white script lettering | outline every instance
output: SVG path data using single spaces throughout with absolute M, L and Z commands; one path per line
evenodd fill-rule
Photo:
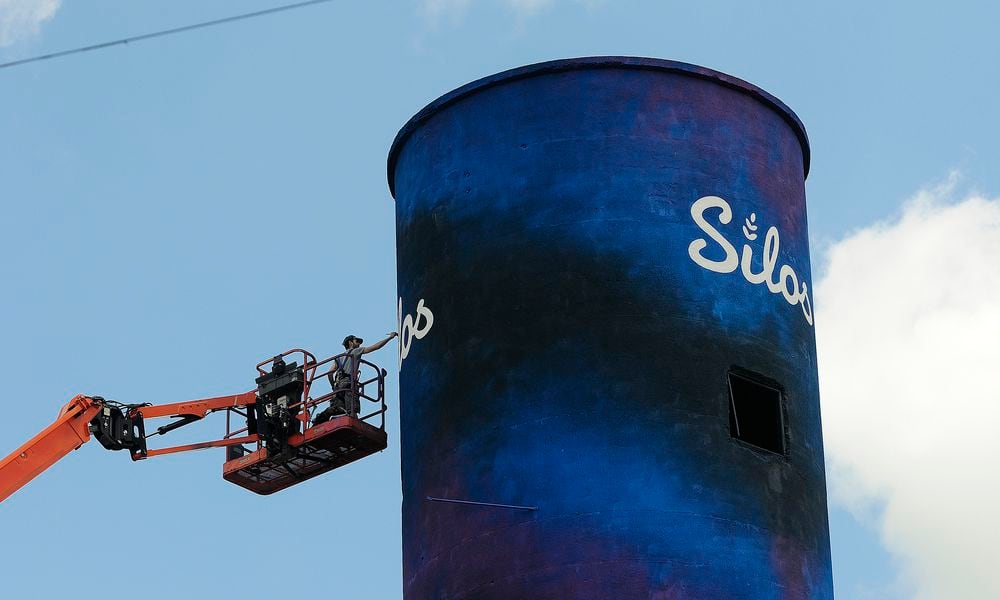
M 732 210 L 728 202 L 717 196 L 705 196 L 694 202 L 691 208 L 691 216 L 700 229 L 720 247 L 725 255 L 724 260 L 712 260 L 701 254 L 708 244 L 704 238 L 697 238 L 690 243 L 688 250 L 690 258 L 698 265 L 711 271 L 724 274 L 731 273 L 739 267 L 746 281 L 752 284 L 764 283 L 772 294 L 781 294 L 790 305 L 800 304 L 807 323 L 813 324 L 812 308 L 807 285 L 804 281 L 800 284 L 798 276 L 790 265 L 782 265 L 778 271 L 778 278 L 774 279 L 780 245 L 780 236 L 775 226 L 768 228 L 764 240 L 761 271 L 756 273 L 752 271 L 753 248 L 748 244 L 743 245 L 742 252 L 738 255 L 735 246 L 727 240 L 723 234 L 705 219 L 704 214 L 707 210 L 715 208 L 720 209 L 718 220 L 724 226 L 732 221 Z M 750 242 L 757 239 L 756 213 L 752 213 L 743 226 L 744 235 Z
M 400 296 L 398 303 L 397 317 L 398 329 L 400 334 L 399 351 L 399 366 L 401 367 L 410 350 L 413 339 L 423 339 L 434 325 L 434 313 L 425 306 L 425 299 L 420 299 L 416 308 L 416 317 L 408 314 L 403 318 L 403 300 Z
M 714 196 L 708 196 L 698 199 L 692 206 L 691 211 L 692 217 L 698 226 L 724 249 L 725 259 L 721 261 L 715 261 L 708 259 L 701 255 L 701 251 L 708 245 L 706 240 L 699 238 L 691 242 L 688 249 L 689 254 L 693 261 L 704 268 L 719 273 L 729 273 L 736 269 L 739 264 L 735 248 L 724 238 L 722 234 L 705 220 L 703 214 L 708 208 L 722 208 L 718 221 L 723 224 L 728 224 L 732 218 L 732 212 L 728 203 L 720 197 Z

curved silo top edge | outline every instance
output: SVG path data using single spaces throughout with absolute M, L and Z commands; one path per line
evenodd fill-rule
M 645 69 L 684 74 L 714 82 L 718 84 L 747 94 L 778 113 L 794 130 L 802 148 L 804 177 L 808 175 L 810 164 L 810 152 L 808 138 L 803 124 L 796 114 L 778 98 L 756 86 L 733 76 L 707 68 L 687 63 L 660 59 L 636 57 L 604 56 L 555 60 L 528 65 L 501 72 L 466 84 L 434 100 L 411 118 L 398 132 L 391 146 L 388 158 L 387 175 L 391 194 L 395 197 L 395 167 L 398 156 L 410 135 L 432 116 L 455 102 L 480 91 L 502 83 L 546 74 L 585 69 L 604 68 Z

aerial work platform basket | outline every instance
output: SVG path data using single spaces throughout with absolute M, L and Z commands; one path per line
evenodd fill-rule
M 227 459 L 223 467 L 223 479 L 259 494 L 270 494 L 383 450 L 388 446 L 385 428 L 385 370 L 362 358 L 353 361 L 353 372 L 348 377 L 334 378 L 338 359 L 346 357 L 346 353 L 319 361 L 307 350 L 293 349 L 257 365 L 259 376 L 258 406 L 242 410 L 232 407 L 227 414 L 226 439 L 239 437 L 260 426 L 260 419 L 254 413 L 267 408 L 261 400 L 273 387 L 277 402 L 291 417 L 286 434 L 279 440 L 263 431 L 255 445 L 241 444 L 226 447 Z M 327 403 L 336 403 L 341 413 L 322 423 L 314 423 L 315 414 Z M 350 413 L 362 399 L 377 404 L 377 409 L 363 415 Z M 233 413 L 246 419 L 247 427 L 233 430 L 231 426 Z M 285 364 L 284 358 L 301 353 L 301 367 L 294 362 Z
M 242 393 L 164 404 L 125 404 L 98 396 L 78 395 L 62 408 L 56 421 L 0 461 L 0 503 L 53 464 L 92 438 L 111 451 L 127 451 L 134 461 L 176 453 L 213 448 L 226 448 L 223 479 L 260 494 L 271 494 L 387 448 L 385 425 L 385 370 L 362 358 L 363 353 L 382 347 L 392 336 L 368 349 L 359 348 L 319 361 L 310 352 L 296 348 L 258 364 L 257 388 Z M 223 438 L 163 447 L 149 447 L 150 439 L 202 421 L 209 415 L 226 411 L 226 432 Z M 379 405 L 377 409 L 361 416 L 362 399 Z M 154 429 L 146 425 L 158 418 L 171 418 L 170 422 Z M 301 362 L 285 363 L 286 356 L 301 354 Z

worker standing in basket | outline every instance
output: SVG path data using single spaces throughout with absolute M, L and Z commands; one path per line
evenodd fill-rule
M 335 358 L 334 365 L 331 371 L 328 375 L 332 389 L 336 392 L 330 406 L 317 415 L 314 421 L 314 426 L 323 423 L 335 416 L 346 414 L 356 417 L 360 411 L 360 399 L 357 392 L 355 379 L 360 356 L 379 350 L 399 334 L 391 331 L 385 338 L 370 346 L 364 348 L 362 338 L 352 335 L 345 337 L 342 343 L 346 351 Z

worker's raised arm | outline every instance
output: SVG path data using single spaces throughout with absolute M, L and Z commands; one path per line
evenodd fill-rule
M 362 354 L 367 354 L 375 351 L 380 349 L 386 345 L 391 339 L 395 338 L 399 334 L 396 332 L 392 332 L 388 334 L 387 333 L 387 337 L 371 346 L 364 348 Z

